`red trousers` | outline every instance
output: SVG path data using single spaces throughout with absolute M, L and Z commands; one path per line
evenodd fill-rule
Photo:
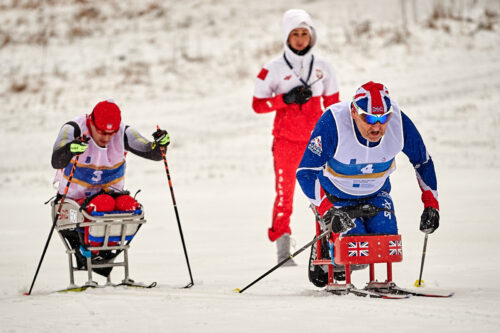
M 293 209 L 293 201 L 296 178 L 296 171 L 308 142 L 298 142 L 290 141 L 285 139 L 275 138 L 273 144 L 272 150 L 273 154 L 275 175 L 275 184 L 276 196 L 273 209 L 272 223 L 272 227 L 268 229 L 268 236 L 271 241 L 274 241 L 286 233 L 291 234 L 290 219 Z

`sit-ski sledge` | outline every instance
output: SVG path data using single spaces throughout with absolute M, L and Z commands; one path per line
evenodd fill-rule
M 61 292 L 70 291 L 81 291 L 91 288 L 100 288 L 108 286 L 126 286 L 144 288 L 151 288 L 156 286 L 155 282 L 148 284 L 134 282 L 129 276 L 129 261 L 128 254 L 130 243 L 142 225 L 146 223 L 142 204 L 137 210 L 130 212 L 95 212 L 89 213 L 75 201 L 70 199 L 64 199 L 55 227 L 65 247 L 68 256 L 70 284 L 67 289 L 60 290 Z M 119 284 L 112 284 L 110 276 L 110 269 L 117 266 L 124 268 L 124 279 Z M 105 285 L 100 285 L 93 280 L 93 271 L 104 270 L 108 269 Z M 74 271 L 86 271 L 88 278 L 84 285 L 75 285 Z M 58 207 L 57 201 L 52 201 L 52 218 L 55 219 Z M 76 259 L 76 268 L 73 262 L 73 256 L 81 258 L 80 262 Z M 123 252 L 123 257 L 122 261 L 117 261 L 117 256 Z M 109 256 L 95 257 L 102 253 Z
M 322 279 L 321 283 L 317 283 L 318 287 L 326 286 L 326 290 L 332 294 L 345 295 L 350 293 L 359 296 L 388 299 L 397 299 L 408 298 L 412 296 L 438 297 L 443 298 L 451 297 L 455 293 L 443 294 L 436 294 L 416 291 L 400 288 L 392 280 L 392 262 L 402 262 L 403 255 L 401 235 L 352 235 L 341 237 L 337 234 L 334 244 L 334 253 L 333 258 L 322 258 L 323 244 L 332 233 L 331 221 L 327 226 L 313 205 L 310 205 L 316 218 L 316 235 L 314 239 L 280 262 L 243 288 L 236 288 L 232 291 L 240 294 L 295 257 L 309 247 L 313 246 L 311 261 L 312 266 L 327 266 L 326 270 L 328 274 L 327 282 Z M 379 208 L 369 204 L 338 208 L 348 214 L 350 218 L 375 216 L 380 211 L 389 210 L 384 208 Z M 369 281 L 363 290 L 356 288 L 351 281 L 351 272 L 354 265 L 358 269 L 369 265 Z M 387 263 L 387 279 L 383 282 L 375 281 L 375 263 Z M 335 280 L 334 266 L 345 265 L 345 283 Z M 314 246 L 316 246 L 316 258 L 314 259 Z M 308 272 L 311 273 L 311 265 Z
M 396 299 L 407 298 L 413 296 L 438 297 L 451 297 L 455 293 L 443 294 L 436 294 L 404 289 L 397 286 L 392 279 L 392 262 L 401 262 L 403 258 L 402 241 L 401 235 L 350 235 L 352 236 L 336 237 L 334 244 L 334 260 L 327 258 L 322 258 L 322 251 L 316 251 L 316 259 L 312 261 L 312 265 L 327 265 L 328 269 L 328 282 L 324 290 L 337 295 L 343 295 L 351 293 L 360 296 L 367 296 L 375 298 Z M 369 269 L 369 281 L 363 289 L 359 289 L 354 286 L 351 281 L 352 265 L 359 267 L 368 265 Z M 375 278 L 375 263 L 386 263 L 387 279 L 383 282 L 378 282 Z M 345 282 L 343 283 L 334 279 L 334 266 L 343 265 L 345 268 Z M 316 248 L 321 250 L 322 242 L 327 240 L 323 238 L 317 240 Z M 319 224 L 317 222 L 317 234 L 320 235 L 321 231 Z

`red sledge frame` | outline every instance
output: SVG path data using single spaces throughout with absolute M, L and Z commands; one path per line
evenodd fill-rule
M 340 287 L 344 286 L 346 287 L 351 286 L 351 265 L 365 264 L 369 265 L 369 285 L 381 284 L 386 285 L 392 282 L 392 262 L 401 262 L 403 258 L 401 235 L 360 235 L 354 236 L 335 237 L 334 246 L 334 260 L 336 265 L 345 265 L 345 283 L 339 283 L 334 280 L 334 268 L 331 258 L 322 258 L 321 249 L 322 242 L 326 239 L 321 239 L 317 241 L 317 258 L 313 261 L 313 265 L 328 265 L 328 282 L 327 286 Z M 383 284 L 375 280 L 375 263 L 386 263 L 387 267 L 387 279 Z M 319 224 L 316 222 L 316 233 L 318 236 L 321 232 Z

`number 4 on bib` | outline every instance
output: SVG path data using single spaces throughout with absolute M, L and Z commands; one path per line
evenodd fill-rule
M 373 173 L 373 164 L 369 164 L 367 165 L 361 169 L 361 171 L 364 175 L 365 174 Z

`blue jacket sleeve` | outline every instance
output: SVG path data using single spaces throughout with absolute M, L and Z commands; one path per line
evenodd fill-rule
M 432 159 L 427 150 L 420 134 L 413 123 L 408 116 L 401 112 L 402 116 L 402 121 L 404 141 L 403 151 L 408 157 L 415 169 L 418 182 L 422 192 L 422 202 L 424 203 L 424 207 L 433 207 L 439 210 L 436 173 Z
M 338 139 L 336 125 L 334 118 L 331 111 L 327 109 L 317 123 L 312 133 L 306 149 L 297 171 L 296 177 L 304 193 L 315 206 L 319 206 L 324 198 L 323 192 L 319 183 L 318 174 L 322 171 L 324 166 L 330 158 L 334 155 L 337 145 Z

